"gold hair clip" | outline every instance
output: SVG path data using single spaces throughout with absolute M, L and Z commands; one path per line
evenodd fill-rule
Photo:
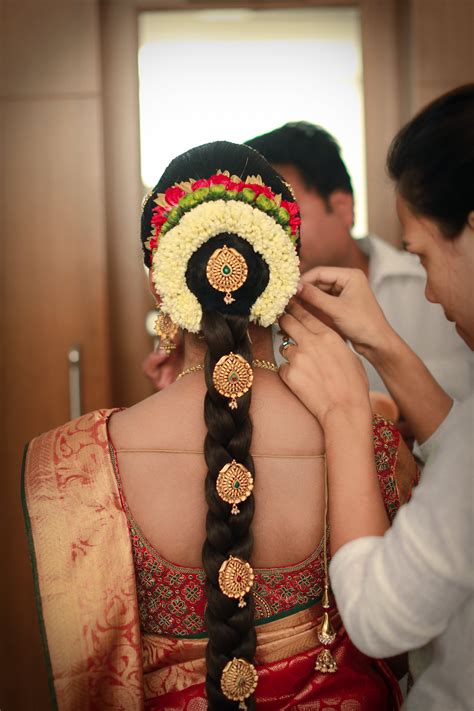
M 216 490 L 221 499 L 232 505 L 231 514 L 236 515 L 240 512 L 237 504 L 245 501 L 251 494 L 253 489 L 253 478 L 248 469 L 241 464 L 233 460 L 227 464 L 220 470 L 216 483 Z
M 213 382 L 216 389 L 222 396 L 229 398 L 229 408 L 233 409 L 237 409 L 237 399 L 243 396 L 250 388 L 253 382 L 253 371 L 251 365 L 240 355 L 232 352 L 227 355 L 222 356 L 214 367 L 213 376 Z
M 248 273 L 248 269 L 246 261 L 242 255 L 234 248 L 229 248 L 225 244 L 223 247 L 215 250 L 209 259 L 207 264 L 206 273 L 207 278 L 212 287 L 217 290 L 225 293 L 224 302 L 229 305 L 235 301 L 231 292 L 238 290 L 246 281 Z

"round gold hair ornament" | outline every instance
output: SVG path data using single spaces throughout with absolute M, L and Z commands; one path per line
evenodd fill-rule
M 246 709 L 245 700 L 253 694 L 258 684 L 258 677 L 256 669 L 253 664 L 242 658 L 233 658 L 225 666 L 221 676 L 221 689 L 224 695 L 229 699 L 233 701 L 239 701 L 239 709 Z
M 245 501 L 251 494 L 253 489 L 253 478 L 249 470 L 235 460 L 227 464 L 220 470 L 216 483 L 216 490 L 221 499 L 232 505 L 231 514 L 236 515 L 240 512 L 237 504 Z
M 246 603 L 244 599 L 245 594 L 251 591 L 254 580 L 254 573 L 252 568 L 249 563 L 237 557 L 231 556 L 223 562 L 219 570 L 218 578 L 219 586 L 223 594 L 231 598 L 239 599 L 238 607 L 245 607 Z
M 248 274 L 248 268 L 245 258 L 235 249 L 224 246 L 215 250 L 208 261 L 206 269 L 206 275 L 209 282 L 213 288 L 221 292 L 225 292 L 224 302 L 228 305 L 235 301 L 231 293 L 239 289 L 246 281 Z
M 237 399 L 243 396 L 250 388 L 253 382 L 253 371 L 251 366 L 247 360 L 240 355 L 230 352 L 229 354 L 222 356 L 216 364 L 213 371 L 213 382 L 216 389 L 221 395 L 229 399 L 229 408 L 233 409 L 237 409 Z

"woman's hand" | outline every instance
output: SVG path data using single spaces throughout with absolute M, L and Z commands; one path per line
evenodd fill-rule
M 370 288 L 367 278 L 361 270 L 333 267 L 315 267 L 302 276 L 298 297 L 312 308 L 331 319 L 337 330 L 350 340 L 356 351 L 370 359 L 371 354 L 386 346 L 387 340 L 395 334 L 387 321 Z
M 280 376 L 285 383 L 319 421 L 324 430 L 331 415 L 343 415 L 349 424 L 354 418 L 367 421 L 371 416 L 367 377 L 359 359 L 349 348 L 340 336 L 308 311 L 294 298 L 287 307 L 287 313 L 282 316 L 279 323 L 282 329 L 296 343 L 287 347 L 282 353 L 289 362 L 280 366 Z

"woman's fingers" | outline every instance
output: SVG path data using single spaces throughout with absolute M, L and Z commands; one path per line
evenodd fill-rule
M 300 323 L 311 332 L 315 334 L 328 332 L 330 328 L 314 315 L 308 312 L 308 310 L 296 300 L 294 299 L 286 306 L 286 312 L 292 316 Z
M 303 301 L 313 306 L 320 311 L 328 315 L 329 317 L 334 318 L 343 307 L 343 305 L 337 296 L 331 295 L 322 291 L 319 286 L 314 286 L 309 283 L 300 283 L 300 288 L 296 296 Z

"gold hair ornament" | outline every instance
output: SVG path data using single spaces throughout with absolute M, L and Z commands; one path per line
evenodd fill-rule
M 246 603 L 244 599 L 245 594 L 251 591 L 254 580 L 254 573 L 252 568 L 249 563 L 237 557 L 231 556 L 223 562 L 219 570 L 218 579 L 220 589 L 222 593 L 228 597 L 237 599 L 239 600 L 238 607 L 245 607 Z
M 160 348 L 169 354 L 172 350 L 176 349 L 176 345 L 173 340 L 176 336 L 178 332 L 178 328 L 169 315 L 164 313 L 160 310 L 155 321 L 154 327 L 156 335 L 160 340 Z
M 319 641 L 323 645 L 323 649 L 318 654 L 315 665 L 315 670 L 324 673 L 334 673 L 338 669 L 336 661 L 328 648 L 336 639 L 336 633 L 332 626 L 328 611 L 331 606 L 329 596 L 329 580 L 327 556 L 327 529 L 328 507 L 328 483 L 327 464 L 325 458 L 324 474 L 325 496 L 325 508 L 324 523 L 323 546 L 324 580 L 324 588 L 322 601 L 323 615 L 317 631 Z
M 221 499 L 232 505 L 231 514 L 236 515 L 240 512 L 237 504 L 245 501 L 251 494 L 253 489 L 253 478 L 249 470 L 235 460 L 227 464 L 220 470 L 216 483 L 216 490 Z
M 224 302 L 228 305 L 235 301 L 231 292 L 238 290 L 246 281 L 248 274 L 248 269 L 246 261 L 242 255 L 234 248 L 229 248 L 225 245 L 215 250 L 208 261 L 206 269 L 206 275 L 209 282 L 214 289 L 225 293 Z
M 229 354 L 222 356 L 216 364 L 213 371 L 213 382 L 216 389 L 221 395 L 229 399 L 229 408 L 233 409 L 237 409 L 237 399 L 243 396 L 251 388 L 253 381 L 253 373 L 251 365 L 241 355 L 230 352 Z
M 248 709 L 244 700 L 251 696 L 257 687 L 258 679 L 257 672 L 253 664 L 242 658 L 233 658 L 225 666 L 221 676 L 221 689 L 224 695 L 229 699 L 233 701 L 239 701 L 239 709 Z

